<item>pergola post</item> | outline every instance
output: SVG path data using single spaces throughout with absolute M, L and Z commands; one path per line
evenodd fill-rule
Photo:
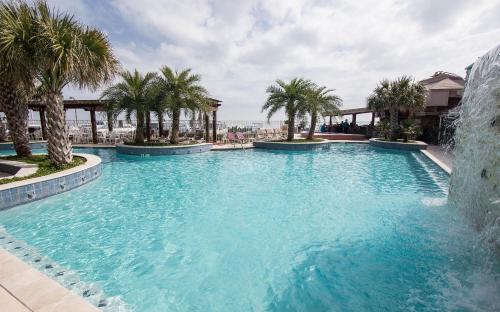
M 91 108 L 90 111 L 91 122 L 92 138 L 93 144 L 98 144 L 97 131 L 96 117 L 95 108 Z
M 45 115 L 45 110 L 44 108 L 40 108 L 39 111 L 40 121 L 41 125 L 42 135 L 43 140 L 47 140 L 47 127 Z
M 213 143 L 216 143 L 217 141 L 217 112 L 215 108 L 213 111 L 212 125 L 213 137 Z
M 353 113 L 352 116 L 352 124 L 355 125 L 356 123 L 357 114 L 355 113 Z
M 372 112 L 371 125 L 374 126 L 375 118 L 375 112 Z
M 329 125 L 331 128 L 332 124 L 332 117 L 330 114 L 329 119 Z
M 147 111 L 146 114 L 146 137 L 148 142 L 151 141 L 151 118 L 150 111 Z
M 210 138 L 209 137 L 209 117 L 207 113 L 205 111 L 204 115 L 205 131 L 205 141 L 208 142 L 209 142 Z

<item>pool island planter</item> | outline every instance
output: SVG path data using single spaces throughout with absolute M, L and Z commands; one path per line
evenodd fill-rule
M 300 151 L 315 150 L 326 148 L 328 149 L 330 142 L 325 140 L 318 142 L 308 142 L 298 143 L 294 142 L 294 143 L 283 141 L 284 142 L 262 141 L 254 141 L 253 143 L 254 147 L 258 148 L 276 150 Z
M 176 155 L 191 154 L 207 152 L 211 150 L 214 144 L 208 143 L 202 143 L 200 144 L 183 145 L 167 146 L 141 146 L 129 145 L 121 144 L 116 146 L 116 151 L 120 154 L 140 156 L 155 156 Z
M 81 165 L 62 171 L 44 176 L 9 183 L 0 185 L 0 211 L 9 208 L 41 199 L 68 191 L 83 185 L 100 177 L 102 173 L 101 158 L 95 155 L 85 154 L 73 154 L 86 159 L 85 163 Z
M 419 141 L 409 142 L 405 142 L 387 141 L 375 138 L 373 138 L 369 140 L 369 144 L 372 146 L 390 149 L 405 150 L 416 151 L 423 150 L 427 149 L 427 144 L 423 142 Z

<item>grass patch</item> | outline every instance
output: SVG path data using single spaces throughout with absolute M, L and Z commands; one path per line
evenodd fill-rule
M 146 142 L 142 143 L 130 142 L 124 142 L 124 145 L 133 146 L 140 146 L 153 147 L 157 147 L 166 146 L 164 147 L 173 146 L 184 146 L 200 144 L 201 143 L 195 143 L 181 142 L 176 144 L 172 144 L 168 142 Z
M 72 168 L 85 163 L 86 159 L 78 156 L 74 156 L 72 163 L 59 167 L 54 165 L 49 159 L 48 155 L 33 155 L 29 157 L 10 156 L 2 157 L 0 159 L 23 162 L 31 164 L 37 164 L 38 168 L 37 172 L 31 175 L 23 177 L 17 177 L 5 179 L 0 179 L 0 185 L 32 178 L 40 177 L 44 176 L 65 170 Z
M 314 143 L 323 142 L 324 140 L 325 139 L 318 138 L 314 138 L 312 139 L 295 139 L 291 141 L 281 140 L 275 140 L 269 142 L 284 143 Z

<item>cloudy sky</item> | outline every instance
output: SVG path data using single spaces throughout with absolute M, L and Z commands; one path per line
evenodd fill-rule
M 109 0 L 47 0 L 56 7 L 72 13 L 81 21 L 101 28 L 108 34 L 116 54 L 126 70 L 155 71 L 164 64 L 180 69 L 189 67 L 202 76 L 202 81 L 213 96 L 224 101 L 219 118 L 237 120 L 260 120 L 265 118 L 260 109 L 265 100 L 265 88 L 278 78 L 289 79 L 298 76 L 307 78 L 334 89 L 343 99 L 345 108 L 363 107 L 367 96 L 379 80 L 385 77 L 392 78 L 408 73 L 419 79 L 426 78 L 438 69 L 464 75 L 464 68 L 500 42 L 500 0 L 361 0 L 357 1 L 341 0 L 268 0 L 264 1 L 242 0 Z M 83 90 L 67 89 L 64 97 L 95 98 L 100 95 Z

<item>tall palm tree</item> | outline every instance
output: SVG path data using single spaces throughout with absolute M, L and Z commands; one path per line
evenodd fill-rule
M 294 137 L 295 119 L 297 115 L 306 104 L 307 100 L 307 95 L 312 84 L 309 80 L 305 80 L 301 78 L 294 78 L 288 84 L 282 80 L 276 80 L 276 85 L 269 86 L 266 90 L 268 97 L 266 102 L 262 108 L 262 112 L 268 110 L 267 118 L 268 120 L 280 109 L 284 108 L 288 118 L 288 130 L 287 141 L 292 141 Z
M 324 86 L 320 87 L 316 86 L 312 86 L 309 91 L 307 95 L 307 104 L 305 108 L 307 112 L 311 117 L 311 122 L 309 131 L 307 139 L 313 139 L 314 134 L 317 122 L 318 114 L 322 115 L 326 113 L 339 113 L 339 108 L 342 104 L 342 99 L 338 96 L 332 94 L 334 90 L 328 89 Z
M 376 111 L 381 111 L 388 110 L 390 115 L 391 140 L 397 140 L 397 131 L 399 127 L 399 111 L 403 110 L 408 111 L 411 113 L 422 110 L 425 106 L 426 100 L 426 89 L 421 84 L 414 82 L 414 78 L 407 76 L 402 76 L 393 81 L 390 82 L 386 79 L 382 80 L 377 86 L 373 92 L 368 98 L 368 107 Z
M 201 76 L 196 74 L 191 74 L 191 69 L 185 69 L 181 71 L 174 71 L 166 65 L 160 69 L 161 73 L 157 81 L 158 88 L 161 92 L 168 111 L 172 119 L 172 124 L 170 138 L 170 144 L 177 144 L 179 140 L 179 135 L 180 116 L 182 110 L 193 112 L 200 109 L 206 111 L 209 109 L 207 98 L 208 94 L 207 90 L 198 83 L 201 81 Z
M 37 39 L 37 12 L 24 1 L 10 1 L 8 2 L 0 2 L 0 106 L 6 115 L 8 129 L 18 156 L 30 156 L 31 152 L 27 130 L 28 110 L 28 97 L 21 96 L 31 92 L 34 85 L 34 79 L 38 57 L 39 45 Z
M 103 91 L 101 98 L 115 104 L 116 107 L 119 107 L 125 110 L 127 120 L 131 120 L 131 115 L 135 113 L 137 120 L 137 125 L 135 139 L 136 143 L 144 143 L 144 135 L 145 117 L 149 110 L 148 94 L 156 75 L 155 73 L 148 73 L 145 75 L 140 74 L 136 69 L 132 74 L 130 71 L 125 71 L 120 74 L 122 81 L 119 82 Z
M 40 50 L 41 58 L 39 62 L 40 68 L 38 79 L 41 85 L 42 97 L 47 108 L 48 126 L 48 151 L 50 160 L 58 166 L 72 162 L 72 150 L 66 126 L 62 91 L 65 86 L 71 84 L 81 88 L 95 89 L 112 78 L 118 69 L 119 64 L 114 55 L 110 44 L 105 34 L 97 29 L 83 25 L 74 20 L 73 16 L 65 13 L 53 12 L 44 1 L 40 1 L 35 4 L 39 15 L 38 19 Z

